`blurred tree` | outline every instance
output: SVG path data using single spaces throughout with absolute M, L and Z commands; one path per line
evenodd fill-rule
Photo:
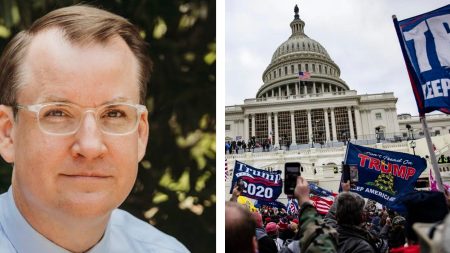
M 138 179 L 132 192 L 121 208 L 125 209 L 177 238 L 193 252 L 215 252 L 215 93 L 215 19 L 215 1 L 199 0 L 182 1 L 150 0 L 110 0 L 87 2 L 93 6 L 97 6 L 127 18 L 141 29 L 141 34 L 150 45 L 150 53 L 154 63 L 154 67 L 146 103 L 149 110 L 150 136 L 146 155 L 139 167 Z M 28 27 L 33 21 L 54 9 L 78 3 L 82 1 L 29 0 L 0 0 L 0 49 L 2 50 L 14 34 Z M 0 165 L 0 192 L 5 192 L 10 184 L 12 167 L 1 160 Z

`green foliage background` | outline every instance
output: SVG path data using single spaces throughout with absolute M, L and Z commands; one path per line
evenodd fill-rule
M 197 0 L 184 1 L 178 0 L 110 0 L 108 1 L 89 1 L 84 3 L 100 7 L 125 17 L 140 28 L 144 37 L 150 43 L 150 53 L 154 62 L 154 70 L 146 100 L 149 111 L 150 135 L 146 156 L 139 166 L 138 179 L 132 192 L 121 208 L 125 209 L 142 219 L 150 222 L 160 229 L 176 237 L 193 252 L 215 252 L 215 246 L 215 106 L 215 24 L 215 1 Z M 19 0 L 0 0 L 0 50 L 2 50 L 14 34 L 27 27 L 36 19 L 57 8 L 82 2 L 72 1 L 39 0 L 35 1 Z M 0 158 L 0 192 L 4 192 L 9 188 L 12 168 Z

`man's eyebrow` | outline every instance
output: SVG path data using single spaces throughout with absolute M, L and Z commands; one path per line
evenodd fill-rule
M 44 97 L 41 101 L 41 103 L 55 102 L 66 103 L 77 104 L 72 101 L 65 98 L 60 97 L 51 95 L 51 96 Z M 98 105 L 103 105 L 108 104 L 122 102 L 130 102 L 130 99 L 125 97 L 120 96 L 104 102 Z
M 41 99 L 40 100 L 41 103 L 54 102 L 69 103 L 73 103 L 70 100 L 63 98 L 51 95 L 49 96 L 47 96 Z

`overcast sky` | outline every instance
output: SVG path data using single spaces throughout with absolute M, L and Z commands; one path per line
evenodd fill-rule
M 369 94 L 387 92 L 393 92 L 398 99 L 397 106 L 397 113 L 410 113 L 417 116 L 417 109 L 405 67 L 400 48 L 391 17 L 395 14 L 400 21 L 404 19 L 448 5 L 448 0 L 296 0 L 227 0 L 225 11 L 226 40 L 225 49 L 225 88 L 226 94 L 225 105 L 243 104 L 245 98 L 254 98 L 259 87 L 263 84 L 261 75 L 270 62 L 273 53 L 278 46 L 288 39 L 291 34 L 290 23 L 294 17 L 294 5 L 298 4 L 300 17 L 305 23 L 305 34 L 317 41 L 325 48 L 335 63 L 340 67 L 341 77 L 352 90 L 356 90 L 360 94 Z

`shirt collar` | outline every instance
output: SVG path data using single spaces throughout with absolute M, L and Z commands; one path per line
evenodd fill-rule
M 18 253 L 35 252 L 58 253 L 69 253 L 71 252 L 57 245 L 46 238 L 32 227 L 31 227 L 18 210 L 13 198 L 12 187 L 10 187 L 8 191 L 0 200 L 0 204 L 4 209 L 3 215 L 0 215 L 0 223 L 2 224 L 7 237 Z M 110 223 L 109 221 L 103 237 L 95 246 L 85 253 L 92 253 L 109 252 L 110 230 Z

